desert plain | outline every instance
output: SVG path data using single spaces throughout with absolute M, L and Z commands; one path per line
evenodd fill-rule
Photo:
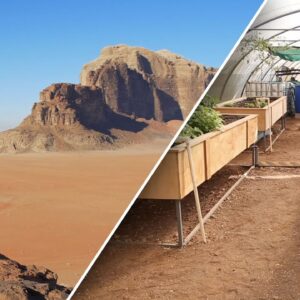
M 98 58 L 83 66 L 80 76 L 80 83 L 54 83 L 40 91 L 37 101 L 33 103 L 31 112 L 18 126 L 0 133 L 0 253 L 6 257 L 23 265 L 35 265 L 45 267 L 58 274 L 58 284 L 73 288 L 127 207 L 159 157 L 214 75 L 216 70 L 188 60 L 167 50 L 153 51 L 140 47 L 121 45 L 105 47 Z M 5 278 L 7 279 L 5 296 L 12 292 L 15 298 L 14 284 L 24 293 L 30 293 L 19 283 L 19 277 L 12 283 L 11 278 L 6 274 L 12 271 L 4 267 Z M 8 259 L 3 259 L 3 264 L 7 264 Z M 27 274 L 23 275 L 22 279 L 27 280 Z M 18 274 L 22 266 L 17 267 Z M 30 288 L 36 283 L 30 283 Z
M 74 286 L 121 216 L 142 183 L 158 159 L 169 140 L 161 139 L 148 144 L 129 146 L 118 150 L 104 151 L 7 154 L 0 154 L 0 245 L 1 253 L 24 264 L 30 264 L 41 265 L 57 273 L 59 277 L 59 282 L 68 286 Z

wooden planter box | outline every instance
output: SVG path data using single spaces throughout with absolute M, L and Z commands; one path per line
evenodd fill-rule
M 228 114 L 232 113 L 239 114 L 254 114 L 258 115 L 258 131 L 266 131 L 272 127 L 280 118 L 286 114 L 287 110 L 287 100 L 286 96 L 283 96 L 270 103 L 270 104 L 263 108 L 254 108 L 232 107 L 224 107 L 224 105 L 233 103 L 238 102 L 247 98 L 245 97 L 236 99 L 224 102 L 218 105 L 216 109 L 217 110 L 222 113 Z
M 215 173 L 246 149 L 256 142 L 258 131 L 256 115 L 245 115 L 244 117 L 227 125 L 223 126 L 221 130 L 202 135 L 192 140 L 190 144 L 195 168 L 197 186 L 210 178 Z M 162 162 L 144 189 L 140 197 L 146 199 L 156 199 L 177 200 L 182 199 L 191 192 L 193 188 L 187 152 L 185 144 L 180 144 L 171 148 Z

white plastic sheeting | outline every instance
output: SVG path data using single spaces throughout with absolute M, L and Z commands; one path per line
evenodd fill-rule
M 291 62 L 278 58 L 274 58 L 271 62 L 267 59 L 268 53 L 262 56 L 258 51 L 254 50 L 245 51 L 240 44 L 237 48 L 221 72 L 208 93 L 223 100 L 228 100 L 242 96 L 247 82 L 251 82 L 260 81 L 267 82 L 276 80 L 275 75 L 275 71 L 283 67 L 296 68 L 300 68 L 300 62 Z M 268 0 L 245 36 L 244 39 L 248 40 L 252 37 L 258 37 L 269 41 L 274 46 L 284 46 L 288 45 L 293 46 L 300 47 L 300 0 Z M 284 81 L 290 78 L 283 78 Z

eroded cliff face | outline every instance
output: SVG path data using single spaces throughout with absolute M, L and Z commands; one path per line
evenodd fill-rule
M 148 119 L 152 118 L 159 121 L 182 120 L 189 112 L 211 79 L 215 71 L 214 69 L 208 69 L 201 65 L 194 63 L 168 51 L 164 50 L 155 52 L 139 47 L 116 46 L 105 48 L 98 59 L 84 66 L 81 75 L 81 84 L 89 86 L 95 86 L 99 87 L 103 90 L 105 101 L 113 111 Z
M 99 129 L 107 121 L 106 110 L 107 107 L 103 99 L 102 90 L 94 86 L 90 87 L 73 84 L 62 83 L 58 83 L 45 88 L 40 94 L 40 102 L 34 104 L 33 106 L 31 115 L 23 122 L 23 125 L 34 125 L 58 127 L 68 127 L 76 125 L 82 125 L 89 129 Z
M 43 267 L 31 266 L 25 266 L 0 254 L 0 299 L 5 299 L 28 300 L 32 299 L 59 300 L 65 300 L 71 291 L 70 289 L 58 284 L 57 281 L 58 277 L 55 273 Z
M 155 52 L 139 47 L 131 47 L 122 45 L 105 48 L 99 58 L 83 67 L 80 84 L 57 83 L 50 86 L 41 91 L 39 101 L 33 105 L 32 112 L 17 128 L 0 133 L 0 152 L 49 151 L 104 149 L 118 147 L 126 144 L 141 142 L 143 134 L 153 137 L 157 133 L 161 134 L 164 129 L 168 131 L 166 135 L 170 135 L 167 126 L 162 125 L 158 131 L 158 125 L 152 126 L 156 122 L 162 124 L 175 120 L 182 121 L 192 108 L 211 79 L 215 70 L 192 62 L 165 50 Z

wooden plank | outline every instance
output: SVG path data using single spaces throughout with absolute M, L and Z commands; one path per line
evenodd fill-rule
M 144 189 L 139 198 L 150 199 L 168 199 L 172 200 L 177 199 L 181 199 L 180 191 L 180 187 L 178 165 L 178 154 L 175 152 L 171 153 L 168 153 L 164 159 L 161 163 L 157 171 L 152 177 Z
M 205 162 L 205 177 L 207 181 L 210 177 L 211 179 L 212 174 L 210 165 L 211 161 L 211 156 L 209 155 L 210 151 L 210 141 L 209 139 L 205 141 L 204 149 L 205 153 L 204 152 Z
M 247 143 L 246 139 L 247 135 L 247 126 L 245 122 L 235 127 L 230 129 L 231 130 L 226 131 L 221 134 L 210 139 L 210 151 L 208 155 L 213 158 L 210 161 L 211 175 L 215 173 L 228 163 L 240 153 L 247 148 Z
M 234 107 L 217 107 L 216 110 L 223 114 L 243 114 L 243 115 L 247 114 L 251 114 L 258 115 L 258 130 L 261 131 L 266 131 L 269 123 L 267 116 L 267 109 L 265 108 L 252 108 Z
M 205 142 L 203 141 L 195 145 L 191 146 L 191 150 L 194 161 L 195 169 L 195 179 L 197 186 L 198 186 L 206 180 L 206 176 L 205 155 Z M 193 190 L 193 184 L 191 176 L 190 168 L 187 151 L 183 151 L 181 154 L 181 158 L 183 161 L 183 168 L 179 172 L 179 177 L 182 184 L 181 187 L 181 196 L 182 198 L 188 194 Z
M 246 145 L 248 149 L 249 134 L 249 121 L 247 121 L 246 124 Z
M 258 118 L 256 115 L 255 118 L 251 119 L 247 121 L 248 125 L 247 130 L 248 130 L 247 141 L 247 148 L 248 148 L 252 145 L 257 141 L 258 133 L 258 128 L 257 126 Z
M 276 123 L 284 114 L 283 107 L 283 102 L 281 101 L 282 102 L 278 102 L 273 105 L 272 104 L 270 108 L 271 110 L 271 123 L 272 125 Z

